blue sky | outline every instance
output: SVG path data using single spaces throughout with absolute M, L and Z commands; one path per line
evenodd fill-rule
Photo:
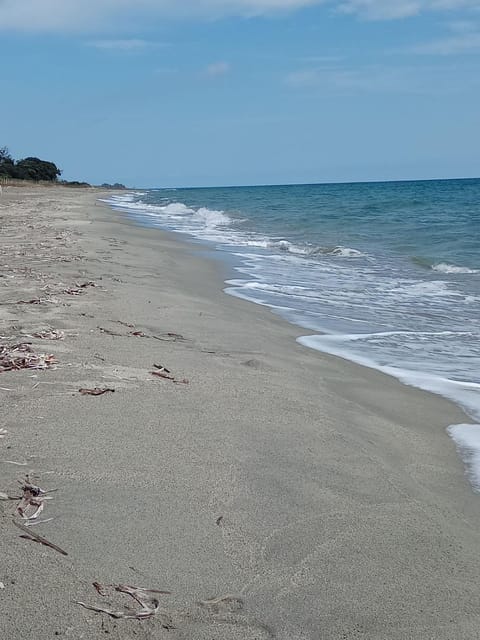
M 0 114 L 0 146 L 7 145 L 16 158 L 34 155 L 57 162 L 67 178 L 94 182 L 120 181 L 133 186 L 188 186 L 459 177 L 480 176 L 480 0 L 0 0 L 0 56 L 2 63 Z

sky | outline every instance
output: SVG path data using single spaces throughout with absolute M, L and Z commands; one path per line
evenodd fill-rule
M 210 186 L 469 177 L 480 176 L 480 0 L 0 0 L 0 146 L 8 146 L 14 158 L 36 156 L 55 162 L 63 171 L 63 177 L 95 183 L 117 182 L 140 187 Z

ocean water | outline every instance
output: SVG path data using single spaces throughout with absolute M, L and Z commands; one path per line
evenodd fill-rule
M 269 307 L 291 322 L 309 330 L 309 335 L 298 339 L 303 345 L 339 356 L 382 371 L 410 385 L 445 396 L 463 407 L 475 423 L 480 423 L 480 180 L 446 180 L 436 181 L 155 190 L 124 193 L 112 196 L 108 202 L 115 208 L 130 213 L 138 222 L 181 233 L 228 253 L 234 261 L 236 276 L 227 282 L 226 292 Z M 480 491 L 480 424 L 450 425 L 449 432 L 466 464 L 473 487 Z

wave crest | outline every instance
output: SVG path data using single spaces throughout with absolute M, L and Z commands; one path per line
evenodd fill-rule
M 447 263 L 438 263 L 431 267 L 434 271 L 447 274 L 473 274 L 480 272 L 476 269 L 472 269 L 467 267 L 463 267 Z
M 338 246 L 327 253 L 330 255 L 340 257 L 365 257 L 365 254 L 360 251 L 353 248 L 348 247 Z

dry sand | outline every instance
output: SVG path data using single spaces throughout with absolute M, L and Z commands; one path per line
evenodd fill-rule
M 94 201 L 99 192 L 56 188 L 7 189 L 0 202 L 0 344 L 19 342 L 32 333 L 49 328 L 65 332 L 64 340 L 29 339 L 38 352 L 55 354 L 59 362 L 55 370 L 0 372 L 1 427 L 9 431 L 0 441 L 0 491 L 17 496 L 24 473 L 45 489 L 56 489 L 41 516 L 55 518 L 33 530 L 69 552 L 67 557 L 24 537 L 12 523 L 15 501 L 0 501 L 0 637 L 11 640 L 127 638 L 213 640 L 422 639 L 447 640 L 480 638 L 479 497 L 472 492 L 445 427 L 466 417 L 447 401 L 407 387 L 379 373 L 303 348 L 294 341 L 301 332 L 262 308 L 222 294 L 221 266 L 171 235 L 139 227 Z M 121 609 L 129 600 L 127 596 L 101 597 L 92 586 L 93 581 L 168 590 L 173 594 L 159 596 L 162 610 L 150 620 L 116 620 L 80 607 L 75 601 Z M 185 385 L 152 376 L 153 363 L 166 366 Z M 96 397 L 79 395 L 80 387 L 115 387 L 115 392 Z M 90 280 L 97 284 L 75 297 L 64 290 Z M 41 304 L 16 304 L 39 296 Z

